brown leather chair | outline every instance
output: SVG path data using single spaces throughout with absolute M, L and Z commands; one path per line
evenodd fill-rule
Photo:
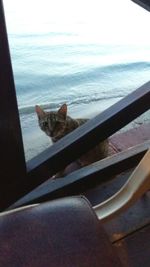
M 100 223 L 95 213 L 87 200 L 83 197 L 77 197 L 69 197 L 48 202 L 42 204 L 25 207 L 8 212 L 2 213 L 0 216 L 0 267 L 115 267 L 121 266 L 120 262 Z

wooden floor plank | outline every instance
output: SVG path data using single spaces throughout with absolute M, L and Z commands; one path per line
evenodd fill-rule
M 123 238 L 129 234 L 136 231 L 142 227 L 150 223 L 150 191 L 149 191 L 132 206 L 127 210 L 118 216 L 106 223 L 104 223 L 104 227 L 111 241 L 112 242 L 116 241 L 122 238 Z M 108 183 L 87 191 L 84 194 L 89 200 L 92 204 L 92 206 L 94 206 L 104 201 L 110 197 L 118 191 L 127 180 L 133 170 L 128 172 L 127 172 L 117 176 L 116 178 L 112 180 Z
M 149 225 L 145 227 L 139 231 L 129 236 L 128 237 L 116 242 L 113 244 L 116 249 L 118 255 L 121 260 L 123 267 L 150 267 L 150 223 Z
M 147 192 L 144 196 L 126 211 L 122 214 L 112 220 L 104 225 L 105 230 L 106 230 L 109 235 L 111 241 L 113 242 L 120 239 L 125 237 L 133 232 L 134 232 L 140 229 L 149 223 L 150 223 L 150 192 Z
M 146 123 L 132 129 L 126 130 L 128 131 L 118 133 L 114 135 L 110 138 L 111 145 L 114 147 L 117 152 L 125 150 L 130 147 L 135 146 L 144 142 L 148 140 L 150 140 L 150 123 Z

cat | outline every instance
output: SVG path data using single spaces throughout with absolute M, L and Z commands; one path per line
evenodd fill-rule
M 88 121 L 90 119 L 74 119 L 67 115 L 67 105 L 63 104 L 59 109 L 58 111 L 53 111 L 47 112 L 43 110 L 40 106 L 36 105 L 35 108 L 36 113 L 38 117 L 38 122 L 41 129 L 47 135 L 51 138 L 53 144 L 59 140 L 63 137 L 77 128 Z M 108 139 L 105 140 L 101 142 L 89 151 L 80 157 L 77 161 L 80 167 L 86 166 L 94 162 L 106 157 L 108 153 Z M 61 171 L 55 175 L 55 178 L 65 176 L 65 171 L 63 170 Z

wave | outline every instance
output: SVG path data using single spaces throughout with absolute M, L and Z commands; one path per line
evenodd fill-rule
M 92 99 L 89 95 L 89 97 L 78 98 L 74 100 L 66 101 L 68 106 L 79 105 L 83 104 L 87 104 L 100 101 L 104 101 L 123 98 L 126 95 L 122 94 L 120 94 L 116 96 L 98 97 L 92 97 Z M 28 106 L 20 107 L 19 110 L 19 114 L 22 115 L 28 115 L 34 113 L 35 113 L 35 104 L 34 106 L 30 105 L 32 106 Z M 61 104 L 63 104 L 65 101 L 57 103 L 49 103 L 43 104 L 41 103 L 40 105 L 43 109 L 48 110 L 54 110 L 59 108 Z
M 150 67 L 150 63 L 149 61 L 145 62 L 147 61 L 138 61 L 136 62 L 132 62 L 117 64 L 108 65 L 104 67 L 105 69 L 109 68 L 111 71 L 116 70 L 120 69 L 119 70 L 121 71 L 126 70 L 130 70 L 131 72 L 131 70 L 136 68 L 136 69 L 140 70 L 144 68 Z
M 121 73 L 123 75 L 129 72 L 130 77 L 135 74 L 137 75 L 138 72 L 144 71 L 150 69 L 150 62 L 147 62 L 143 61 L 145 62 L 140 62 L 122 63 L 118 64 L 116 63 L 104 66 L 99 66 L 94 68 L 90 68 L 90 66 L 87 70 L 86 67 L 77 72 L 74 71 L 74 69 L 70 68 L 70 73 L 63 73 L 63 71 L 60 75 L 56 74 L 48 74 L 48 70 L 47 69 L 45 74 L 43 70 L 42 69 L 42 74 L 38 72 L 37 73 L 33 72 L 32 74 L 28 72 L 24 73 L 20 73 L 16 74 L 16 79 L 18 86 L 17 91 L 23 90 L 25 88 L 26 92 L 31 90 L 30 84 L 34 83 L 35 84 L 35 88 L 36 89 L 32 88 L 33 91 L 38 90 L 36 91 L 41 90 L 42 87 L 46 85 L 47 88 L 56 89 L 54 90 L 59 90 L 66 87 L 72 87 L 76 86 L 81 85 L 87 82 L 93 83 L 94 81 L 98 81 L 100 82 L 104 77 L 105 81 L 107 79 L 107 75 L 110 76 L 111 74 L 111 80 L 114 76 L 114 79 L 116 79 L 116 75 Z M 23 81 L 25 81 L 25 84 L 23 84 Z M 38 85 L 37 83 L 38 80 Z
M 16 33 L 9 33 L 9 37 L 12 38 L 24 38 L 26 39 L 34 37 L 34 38 L 47 37 L 45 38 L 50 37 L 65 36 L 74 36 L 78 35 L 76 33 L 68 32 L 44 32 L 38 33 L 40 32 L 36 33 L 36 32 L 31 33 L 27 33 L 25 32 L 24 34 L 20 32 Z
M 37 73 L 24 73 L 17 74 L 16 80 L 17 84 L 17 95 L 19 99 L 20 106 L 19 111 L 20 115 L 26 115 L 33 114 L 35 111 L 34 104 L 39 102 L 44 109 L 57 109 L 61 103 L 66 103 L 71 106 L 75 105 L 84 104 L 88 104 L 93 102 L 102 101 L 106 101 L 110 99 L 119 99 L 123 97 L 129 93 L 137 86 L 145 82 L 149 72 L 150 66 L 150 62 L 135 62 L 119 64 L 116 63 L 104 66 L 105 65 L 92 68 L 83 69 L 83 71 L 75 72 L 71 68 L 70 73 L 58 75 L 52 75 Z M 146 76 L 142 75 L 143 71 L 147 71 L 145 72 Z M 51 101 L 51 103 L 46 101 Z
M 19 107 L 19 114 L 22 115 L 26 115 L 31 114 L 35 112 L 35 104 L 33 107 L 32 105 L 30 106 Z M 45 109 L 50 109 L 48 108 L 55 109 L 59 106 L 57 104 L 51 103 L 49 104 L 40 104 L 41 107 Z

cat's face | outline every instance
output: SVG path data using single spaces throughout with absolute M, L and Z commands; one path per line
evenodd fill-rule
M 39 125 L 42 131 L 44 131 L 47 135 L 51 137 L 53 141 L 57 141 L 61 135 L 63 130 L 64 130 L 66 122 L 67 110 L 67 105 L 65 104 L 61 106 L 61 108 L 57 111 L 45 112 L 42 108 L 37 105 L 35 106 L 35 110 L 37 114 L 39 123 Z

